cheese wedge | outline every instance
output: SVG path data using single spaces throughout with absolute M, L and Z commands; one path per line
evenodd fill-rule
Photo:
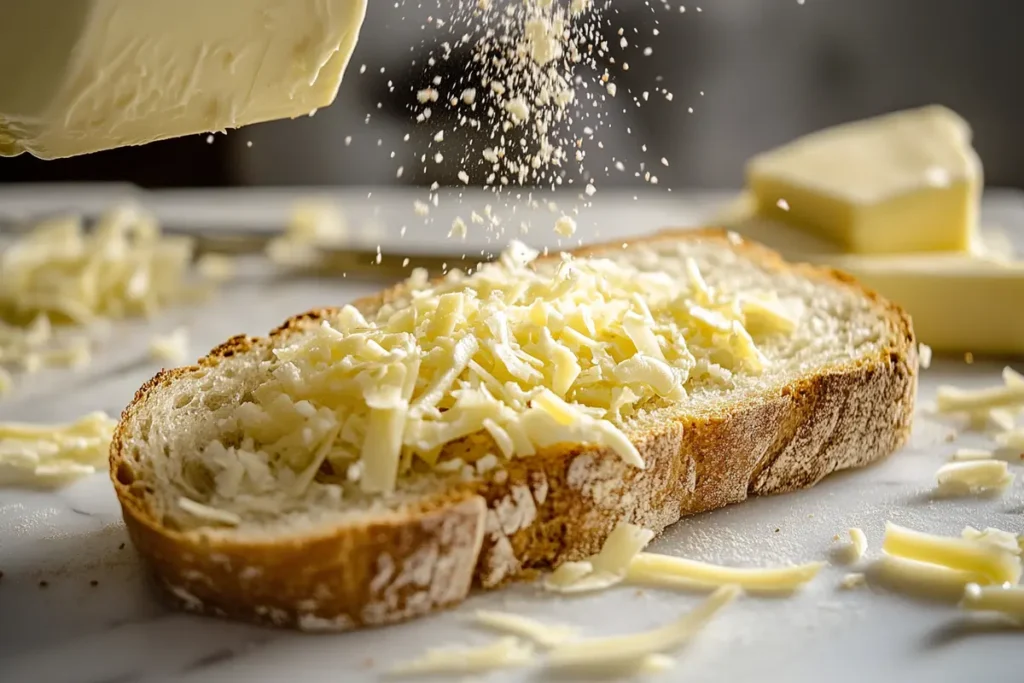
M 929 253 L 905 255 L 879 255 L 845 254 L 839 246 L 820 237 L 777 221 L 751 216 L 751 199 L 742 197 L 717 218 L 743 237 L 760 242 L 780 252 L 787 260 L 829 265 L 854 275 L 867 286 L 900 305 L 911 315 L 915 331 L 920 341 L 939 353 L 972 353 L 982 355 L 1024 355 L 1024 319 L 1017 310 L 1024 299 L 1024 261 L 1014 260 L 1012 254 L 987 245 L 1000 241 L 985 232 L 978 233 L 971 254 Z
M 301 116 L 332 103 L 355 45 L 366 10 L 366 0 L 114 0 L 33 0 L 5 4 L 0 27 L 0 157 L 27 152 L 42 158 L 58 158 L 190 134 L 224 130 L 262 121 Z
M 747 165 L 747 184 L 756 200 L 759 215 L 783 221 L 831 240 L 850 253 L 873 254 L 969 250 L 977 231 L 979 198 L 983 184 L 982 164 L 971 146 L 971 131 L 965 120 L 942 106 L 930 106 L 851 123 L 820 131 L 753 158 Z
M 938 352 L 995 355 L 1024 355 L 1024 318 L 1019 311 L 1024 298 L 1024 261 L 1007 264 L 968 256 L 956 257 L 913 256 L 893 258 L 840 258 L 830 263 L 856 276 L 861 282 L 904 307 L 910 313 L 918 338 Z

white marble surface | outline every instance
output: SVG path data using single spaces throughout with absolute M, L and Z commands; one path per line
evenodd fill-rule
M 427 645 L 481 643 L 492 637 L 467 624 L 466 614 L 484 605 L 578 625 L 589 635 L 625 632 L 662 624 L 694 605 L 701 596 L 627 587 L 573 600 L 545 595 L 528 585 L 473 598 L 461 608 L 404 625 L 352 634 L 306 636 L 168 612 L 149 583 L 126 537 L 115 498 L 105 475 L 96 475 L 58 492 L 0 491 L 0 680 L 4 683 L 80 683 L 278 681 L 378 681 L 388 663 L 416 655 Z M 1023 635 L 988 621 L 966 621 L 952 603 L 908 595 L 880 583 L 854 591 L 840 591 L 838 581 L 850 569 L 836 562 L 803 592 L 788 598 L 747 598 L 726 610 L 680 654 L 678 668 L 649 680 L 818 682 L 823 681 L 961 681 L 972 677 L 990 683 L 1016 683 L 1024 679 Z M 933 532 L 956 533 L 966 524 L 1024 530 L 1024 480 L 996 499 L 934 500 L 929 496 L 935 471 L 958 445 L 984 445 L 986 436 L 967 433 L 948 443 L 956 424 L 940 422 L 920 412 L 911 447 L 875 467 L 830 478 L 812 490 L 763 500 L 682 521 L 655 543 L 653 550 L 739 564 L 763 564 L 836 558 L 833 535 L 855 525 L 866 529 L 875 558 L 886 519 Z M 156 368 L 146 357 L 148 335 L 186 323 L 192 331 L 191 354 L 197 356 L 234 332 L 263 333 L 297 310 L 345 301 L 378 288 L 380 283 L 280 281 L 261 273 L 241 280 L 203 308 L 170 312 L 147 327 L 135 324 L 119 328 L 95 365 L 80 373 L 43 373 L 0 404 L 0 420 L 60 421 L 97 408 L 117 413 Z M 945 359 L 923 374 L 920 405 L 928 405 L 939 383 L 979 386 L 998 382 L 1001 364 Z M 594 218 L 602 231 L 643 231 L 699 211 L 692 205 L 661 203 L 652 211 L 630 212 L 628 224 Z M 1004 225 L 1024 226 L 1016 197 L 986 207 Z M 535 667 L 482 678 L 494 682 L 552 680 Z M 355 208 L 372 214 L 373 203 Z

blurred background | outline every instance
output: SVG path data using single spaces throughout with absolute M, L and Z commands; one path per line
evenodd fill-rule
M 631 41 L 654 48 L 649 57 L 636 48 L 626 52 L 632 69 L 616 73 L 620 95 L 610 108 L 616 120 L 602 133 L 603 154 L 632 162 L 672 159 L 671 168 L 659 168 L 661 185 L 682 188 L 728 188 L 741 186 L 743 162 L 753 154 L 819 128 L 896 109 L 931 103 L 950 105 L 972 123 L 989 185 L 1024 187 L 1024 90 L 1018 87 L 1024 50 L 1020 35 L 1024 2 L 1017 0 L 711 0 L 666 11 L 659 0 L 614 0 L 604 32 L 614 44 L 619 26 L 642 37 Z M 126 180 L 147 187 L 189 187 L 251 185 L 425 185 L 450 182 L 458 168 L 431 165 L 430 171 L 396 176 L 396 169 L 424 151 L 427 139 L 401 143 L 410 128 L 414 92 L 439 70 L 424 71 L 426 55 L 441 34 L 425 24 L 428 15 L 444 16 L 437 4 L 372 1 L 357 51 L 335 104 L 313 117 L 256 126 L 213 138 L 194 137 L 67 160 L 43 162 L 25 156 L 0 160 L 0 182 Z M 657 95 L 639 109 L 624 94 L 664 88 L 675 94 L 672 103 Z M 631 173 L 611 173 L 603 187 L 640 184 Z M 467 54 L 453 57 L 443 68 L 464 72 Z M 447 146 L 465 143 L 450 135 Z M 590 168 L 605 166 L 590 158 Z

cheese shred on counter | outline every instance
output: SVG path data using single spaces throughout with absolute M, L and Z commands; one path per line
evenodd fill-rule
M 796 323 L 770 295 L 738 301 L 709 287 L 694 263 L 678 276 L 603 259 L 562 257 L 560 262 L 535 268 L 536 252 L 515 242 L 497 263 L 484 266 L 469 276 L 457 271 L 433 284 L 419 271 L 394 298 L 369 317 L 350 305 L 288 345 L 274 348 L 258 370 L 265 379 L 219 422 L 220 437 L 195 456 L 207 473 L 188 495 L 193 502 L 246 515 L 261 498 L 261 506 L 286 501 L 326 482 L 336 496 L 347 487 L 358 487 L 362 494 L 390 494 L 404 476 L 432 470 L 468 474 L 444 447 L 460 440 L 485 439 L 495 462 L 529 456 L 558 443 L 583 443 L 605 448 L 640 470 L 646 465 L 623 428 L 626 421 L 686 398 L 693 386 L 730 386 L 734 373 L 760 374 L 769 363 L 755 341 L 762 334 L 790 332 Z

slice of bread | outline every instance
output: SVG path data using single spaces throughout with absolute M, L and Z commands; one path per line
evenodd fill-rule
M 342 314 L 337 308 L 297 315 L 265 338 L 234 337 L 192 366 L 162 372 L 140 389 L 121 417 L 111 449 L 111 474 L 131 538 L 160 581 L 186 610 L 311 630 L 352 628 L 401 621 L 462 601 L 474 585 L 488 587 L 594 553 L 617 523 L 625 520 L 659 532 L 682 517 L 742 501 L 748 496 L 780 493 L 811 486 L 834 471 L 866 465 L 898 450 L 909 437 L 919 363 L 911 321 L 902 310 L 837 271 L 783 262 L 775 253 L 720 230 L 666 232 L 634 243 L 590 247 L 575 254 L 608 259 L 644 271 L 686 278 L 688 258 L 697 265 L 708 286 L 722 292 L 772 291 L 803 310 L 795 332 L 759 336 L 756 343 L 766 362 L 761 373 L 736 372 L 724 385 L 692 380 L 682 400 L 656 401 L 618 424 L 643 459 L 644 468 L 632 466 L 610 448 L 578 443 L 557 443 L 489 468 L 414 472 L 400 479 L 395 493 L 372 495 L 348 490 L 332 498 L 318 482 L 304 495 L 290 497 L 288 481 L 248 499 L 222 521 L 215 510 L 183 509 L 179 502 L 215 485 L 202 455 L 211 441 L 224 438 L 224 416 L 253 399 L 253 390 L 266 380 L 274 352 L 308 336 Z M 441 456 L 471 463 L 496 450 L 494 440 L 483 430 L 445 445 Z M 400 306 L 412 296 L 406 284 L 354 305 L 368 317 L 385 306 Z M 560 259 L 539 259 L 532 268 L 554 272 Z

